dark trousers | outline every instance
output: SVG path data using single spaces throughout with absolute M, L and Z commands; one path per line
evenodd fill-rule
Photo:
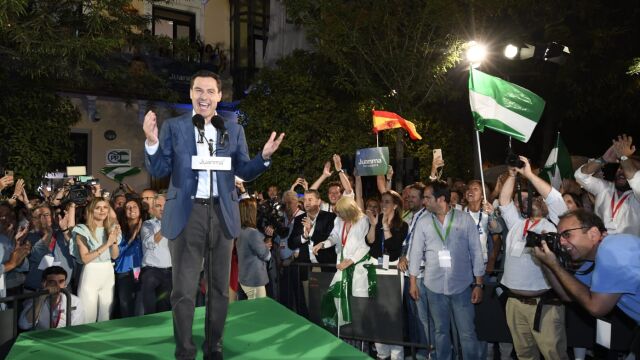
M 138 285 L 135 279 L 132 271 L 124 273 L 116 273 L 115 282 L 115 287 L 117 295 L 119 312 L 120 318 L 134 317 L 135 313 L 136 296 L 138 289 Z
M 213 304 L 213 311 L 209 311 L 209 324 L 204 325 L 210 329 L 209 334 L 213 340 L 212 348 L 206 350 L 206 341 L 203 347 L 204 357 L 213 357 L 214 352 L 222 353 L 222 335 L 228 307 L 228 292 L 232 249 L 233 243 L 231 238 L 227 238 L 224 232 L 219 205 L 205 205 L 195 203 L 185 228 L 177 238 L 170 242 L 170 246 L 173 270 L 172 272 L 173 288 L 171 295 L 171 302 L 173 314 L 174 336 L 176 343 L 175 355 L 177 359 L 195 359 L 197 351 L 192 338 L 192 328 L 195 305 L 195 299 L 198 289 L 200 272 L 207 250 L 207 231 L 211 230 L 213 234 L 213 241 L 211 245 L 215 256 L 212 266 L 213 288 L 206 290 Z M 212 224 L 208 225 L 207 210 L 209 206 L 214 213 Z
M 171 309 L 170 296 L 172 289 L 172 272 L 171 268 L 159 268 L 148 266 L 142 268 L 140 276 L 141 291 L 144 311 L 144 314 L 150 314 L 158 312 L 167 311 Z

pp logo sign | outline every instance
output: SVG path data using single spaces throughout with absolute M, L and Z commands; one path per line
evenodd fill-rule
M 120 166 L 125 165 L 130 166 L 131 162 L 131 149 L 113 149 L 106 152 L 106 165 L 111 166 L 115 165 Z

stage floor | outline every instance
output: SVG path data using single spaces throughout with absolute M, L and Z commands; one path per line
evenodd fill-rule
M 128 359 L 135 360 L 158 359 L 174 359 L 174 345 L 171 312 L 156 314 L 59 329 L 29 332 L 21 334 L 12 348 L 7 359 L 38 359 L 47 360 L 70 359 Z M 365 354 L 346 344 L 327 331 L 301 317 L 269 298 L 248 301 L 240 301 L 230 305 L 225 328 L 224 359 L 368 359 Z M 204 339 L 204 308 L 196 308 L 194 323 L 194 340 L 198 348 L 198 358 L 202 358 L 201 345 Z

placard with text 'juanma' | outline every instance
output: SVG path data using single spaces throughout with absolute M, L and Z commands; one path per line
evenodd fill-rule
M 361 176 L 365 176 L 386 175 L 389 163 L 389 151 L 388 147 L 375 147 L 371 148 L 360 149 L 356 151 L 356 166 L 357 174 Z

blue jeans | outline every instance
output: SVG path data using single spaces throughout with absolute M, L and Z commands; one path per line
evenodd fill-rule
M 433 318 L 435 327 L 435 340 L 436 354 L 439 360 L 448 360 L 452 359 L 451 334 L 451 325 L 452 317 L 458 331 L 462 352 L 462 357 L 466 360 L 481 359 L 481 351 L 479 342 L 477 339 L 474 322 L 475 314 L 474 306 L 471 302 L 471 288 L 469 287 L 460 293 L 451 295 L 439 294 L 426 289 L 430 313 Z
M 426 288 L 423 283 L 422 278 L 418 278 L 417 281 L 419 292 L 419 300 L 417 301 L 413 300 L 409 293 L 410 284 L 409 277 L 405 277 L 404 281 L 403 296 L 407 314 L 407 326 L 410 342 L 419 343 L 425 345 L 430 345 L 433 341 L 433 320 L 429 322 L 428 309 L 426 295 Z M 428 350 L 420 348 L 417 352 L 417 355 L 427 358 L 429 352 Z M 429 338 L 426 334 L 427 329 L 431 330 Z M 432 355 L 432 360 L 437 360 L 433 357 Z
M 417 279 L 418 281 L 419 298 L 417 302 L 415 300 L 417 310 L 417 314 L 420 321 L 422 334 L 426 337 L 426 344 L 433 346 L 435 339 L 435 328 L 434 321 L 432 317 L 429 313 L 429 303 L 427 297 L 427 289 L 424 284 L 423 279 Z M 434 351 L 431 354 L 431 360 L 437 360 L 437 356 Z

